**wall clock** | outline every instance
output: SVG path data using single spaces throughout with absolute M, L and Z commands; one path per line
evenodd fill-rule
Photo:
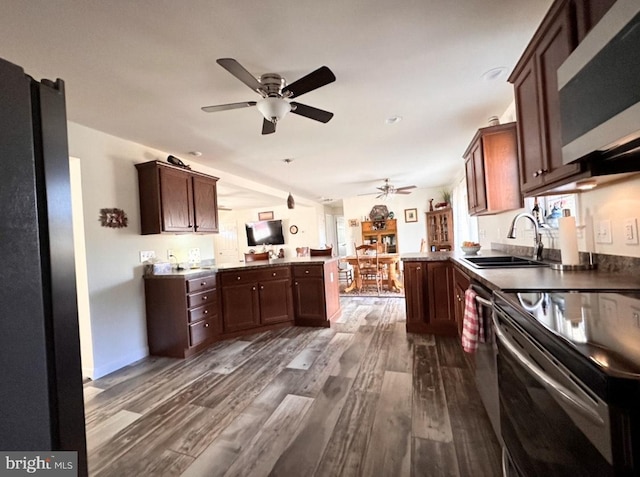
M 290 233 L 295 235 L 296 234 L 298 233 L 298 227 L 295 225 L 291 225 L 289 229 Z

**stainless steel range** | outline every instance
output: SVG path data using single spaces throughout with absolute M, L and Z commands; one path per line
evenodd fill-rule
M 504 444 L 504 465 L 512 469 L 508 475 L 537 476 L 621 476 L 640 475 L 640 293 L 601 293 L 567 292 L 511 293 L 495 292 L 493 297 L 494 311 L 492 319 L 498 350 L 498 372 L 501 434 Z

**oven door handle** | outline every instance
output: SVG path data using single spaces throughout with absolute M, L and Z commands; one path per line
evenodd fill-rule
M 604 420 L 595 410 L 563 385 L 547 374 L 526 357 L 510 340 L 501 329 L 495 318 L 492 315 L 492 319 L 496 336 L 524 367 L 548 390 L 554 393 L 563 399 L 563 401 L 570 405 L 582 415 L 598 426 L 604 427 Z

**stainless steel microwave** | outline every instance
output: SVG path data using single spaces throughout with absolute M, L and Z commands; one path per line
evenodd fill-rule
M 638 155 L 637 162 L 640 169 L 640 0 L 617 0 L 557 71 L 559 89 L 563 163 L 568 164 L 582 159 L 597 160 L 614 160 L 620 158 L 628 158 Z

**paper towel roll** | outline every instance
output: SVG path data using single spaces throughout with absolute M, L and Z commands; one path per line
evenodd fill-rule
M 565 215 L 558 219 L 559 233 L 559 243 L 560 247 L 562 264 L 567 265 L 576 265 L 580 264 L 577 237 L 577 231 L 575 217 Z M 567 214 L 568 210 L 566 208 L 563 214 Z

